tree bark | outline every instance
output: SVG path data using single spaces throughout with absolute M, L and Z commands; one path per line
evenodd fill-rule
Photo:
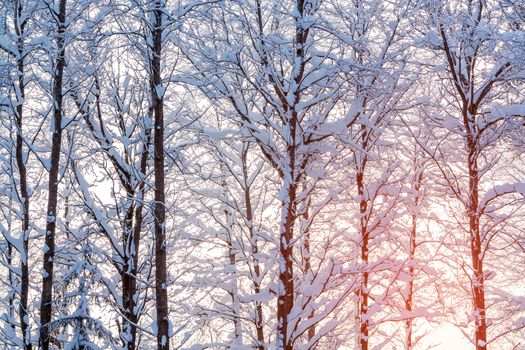
M 368 350 L 369 346 L 369 327 L 370 325 L 368 312 L 369 304 L 369 290 L 368 286 L 369 274 L 368 268 L 369 256 L 369 242 L 368 219 L 368 200 L 365 196 L 365 192 L 366 188 L 364 180 L 366 167 L 368 158 L 365 153 L 368 149 L 368 133 L 365 125 L 361 125 L 361 147 L 363 151 L 357 151 L 356 156 L 356 178 L 357 192 L 360 199 L 359 207 L 360 219 L 360 229 L 361 246 L 360 257 L 362 265 L 364 269 L 361 276 L 361 281 L 358 293 L 359 298 L 358 303 L 358 315 L 359 331 L 358 348 L 361 350 Z
M 145 185 L 145 181 L 141 177 L 138 184 L 134 200 L 135 204 L 129 210 L 135 210 L 134 215 L 134 224 L 130 227 L 129 236 L 126 237 L 126 242 L 128 242 L 125 246 L 126 252 L 129 252 L 128 263 L 128 267 L 122 275 L 122 288 L 124 313 L 123 317 L 124 331 L 128 338 L 124 339 L 124 345 L 127 350 L 136 350 L 138 317 L 137 302 L 137 285 L 138 263 L 140 242 L 143 218 L 143 205 Z M 146 138 L 140 161 L 140 170 L 141 176 L 145 176 L 147 169 L 147 164 L 149 153 L 150 133 L 149 128 L 146 132 Z
M 300 138 L 297 133 L 301 130 L 299 116 L 296 107 L 300 102 L 302 90 L 300 88 L 305 68 L 305 47 L 309 34 L 309 29 L 302 26 L 303 16 L 308 15 L 305 11 L 305 0 L 297 0 L 296 5 L 297 13 L 294 43 L 295 47 L 292 77 L 295 87 L 293 94 L 294 98 L 292 105 L 284 99 L 282 107 L 285 114 L 286 127 L 289 131 L 286 142 L 286 159 L 283 173 L 283 187 L 281 193 L 285 196 L 282 200 L 281 223 L 280 231 L 279 250 L 280 254 L 279 269 L 277 316 L 278 320 L 277 331 L 277 345 L 279 349 L 292 350 L 294 340 L 289 328 L 289 317 L 294 305 L 293 243 L 294 233 L 294 227 L 297 217 L 297 194 L 298 184 L 302 178 L 302 173 L 307 161 L 298 159 Z
M 471 135 L 467 135 L 468 161 L 469 185 L 468 207 L 469 227 L 473 273 L 472 284 L 474 313 L 475 329 L 476 350 L 487 350 L 487 329 L 486 314 L 484 281 L 483 258 L 482 244 L 480 235 L 479 212 L 478 208 L 479 204 L 479 181 L 478 160 L 479 150 L 478 139 Z
M 127 199 L 131 204 L 126 214 L 123 241 L 124 263 L 120 270 L 122 285 L 123 329 L 122 336 L 125 348 L 129 350 L 135 350 L 136 323 L 137 323 L 135 308 L 136 304 L 134 298 L 136 290 L 136 268 L 133 259 L 136 254 L 135 248 L 133 219 L 134 211 L 134 193 L 128 193 Z
M 48 327 L 51 320 L 52 313 L 53 293 L 53 275 L 55 251 L 55 238 L 57 209 L 58 187 L 58 180 L 60 161 L 60 154 L 62 138 L 62 121 L 63 95 L 62 91 L 63 79 L 63 75 L 65 64 L 65 34 L 66 26 L 65 22 L 66 18 L 66 0 L 60 0 L 58 17 L 57 50 L 57 54 L 54 71 L 53 94 L 53 122 L 54 124 L 52 136 L 51 156 L 48 185 L 47 221 L 46 226 L 43 266 L 43 277 L 41 297 L 40 316 L 40 330 L 39 345 L 42 350 L 48 350 L 50 341 L 50 330 Z
M 7 243 L 6 261 L 9 267 L 8 272 L 8 279 L 10 287 L 7 298 L 9 310 L 8 314 L 11 331 L 15 334 L 16 333 L 15 316 L 15 306 L 16 288 L 17 280 L 16 275 L 12 268 L 13 258 L 13 251 L 14 247 L 8 240 Z M 12 226 L 11 221 L 8 221 L 8 232 L 12 232 Z M 12 206 L 12 194 L 10 197 L 9 205 Z
M 277 345 L 278 349 L 289 350 L 293 350 L 293 344 L 289 333 L 288 326 L 289 322 L 288 318 L 291 313 L 294 303 L 293 254 L 293 248 L 292 241 L 294 233 L 294 224 L 296 217 L 296 185 L 292 182 L 287 184 L 285 179 L 285 192 L 287 197 L 282 204 L 282 213 L 279 250 L 280 254 L 279 269 L 277 317 L 278 318 L 277 333 L 278 339 Z M 289 162 L 293 164 L 295 156 L 293 151 Z M 295 176 L 292 169 L 290 176 L 291 180 Z
M 369 346 L 369 330 L 368 301 L 369 297 L 368 282 L 369 277 L 368 266 L 368 255 L 369 235 L 367 225 L 367 221 L 365 217 L 367 214 L 367 202 L 364 198 L 365 189 L 364 180 L 364 166 L 362 163 L 359 170 L 358 170 L 356 178 L 358 194 L 360 198 L 360 225 L 361 247 L 360 256 L 362 265 L 364 269 L 361 276 L 361 282 L 358 293 L 359 295 L 359 337 L 358 342 L 360 350 L 368 350 Z
M 294 305 L 294 284 L 293 261 L 293 248 L 294 226 L 297 216 L 297 164 L 296 160 L 297 154 L 297 143 L 296 145 L 298 117 L 297 112 L 292 108 L 288 107 L 289 113 L 289 139 L 286 152 L 287 156 L 287 163 L 285 167 L 282 192 L 284 196 L 282 200 L 281 219 L 279 246 L 279 271 L 277 309 L 277 348 L 285 350 L 293 350 L 293 338 L 290 333 L 288 328 L 290 315 Z M 297 56 L 302 57 L 300 51 Z
M 16 144 L 15 148 L 16 156 L 16 162 L 19 174 L 19 187 L 22 210 L 21 236 L 23 252 L 20 252 L 20 275 L 21 280 L 20 293 L 19 316 L 23 345 L 25 350 L 30 350 L 32 346 L 30 341 L 28 303 L 29 283 L 28 251 L 29 231 L 29 207 L 30 201 L 27 186 L 27 173 L 24 156 L 23 137 L 23 106 L 25 98 L 25 76 L 24 71 L 25 67 L 24 60 L 25 53 L 24 36 L 24 29 L 27 21 L 19 22 L 23 14 L 23 9 L 21 0 L 17 0 L 15 4 L 15 30 L 17 37 L 17 64 L 18 82 L 16 94 L 17 103 L 16 110 Z
M 152 47 L 150 67 L 151 71 L 150 84 L 154 116 L 154 165 L 155 183 L 154 196 L 155 200 L 154 211 L 155 251 L 155 261 L 156 265 L 155 274 L 156 310 L 157 314 L 157 350 L 169 350 L 169 315 L 167 296 L 166 240 L 165 233 L 165 180 L 164 157 L 164 110 L 161 71 L 162 37 L 163 29 L 163 4 L 160 0 L 156 0 L 153 13 L 155 21 L 152 33 L 153 49 Z

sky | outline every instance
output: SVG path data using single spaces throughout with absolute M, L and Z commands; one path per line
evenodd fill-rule
M 467 350 L 474 349 L 473 345 L 465 338 L 460 330 L 450 324 L 446 323 L 447 324 L 442 324 L 433 331 L 427 338 L 422 340 L 422 348 L 426 348 L 432 345 L 436 344 L 436 347 L 432 348 L 434 350 Z

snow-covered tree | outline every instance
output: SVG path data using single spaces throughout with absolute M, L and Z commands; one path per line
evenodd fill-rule
M 507 217 L 505 204 L 492 205 L 503 197 L 510 197 L 509 205 L 517 202 L 513 194 L 523 195 L 521 181 L 509 183 L 503 174 L 501 150 L 496 150 L 511 121 L 523 108 L 514 104 L 520 95 L 507 87 L 523 77 L 522 55 L 523 47 L 513 45 L 518 35 L 513 25 L 509 26 L 504 12 L 497 3 L 482 1 L 430 1 L 425 3 L 427 26 L 424 42 L 439 58 L 435 70 L 439 93 L 437 102 L 441 106 L 435 113 L 429 112 L 429 117 L 441 127 L 441 137 L 447 138 L 440 147 L 439 156 L 435 156 L 450 193 L 462 204 L 463 217 L 457 213 L 453 215 L 466 235 L 465 244 L 470 256 L 468 261 L 460 264 L 467 274 L 469 287 L 463 289 L 471 296 L 472 310 L 467 323 L 471 322 L 474 334 L 470 337 L 477 350 L 487 349 L 488 344 L 501 338 L 497 318 L 491 311 L 503 307 L 490 292 L 491 266 L 497 272 L 499 263 L 491 264 L 491 260 L 497 256 L 505 235 L 502 231 Z M 454 165 L 456 160 L 443 153 L 452 140 L 457 155 L 461 157 L 464 166 Z
M 437 334 L 453 329 L 478 350 L 520 348 L 525 332 L 524 258 L 525 172 L 525 6 L 523 0 L 280 0 L 5 0 L 0 3 L 0 348 L 15 349 L 218 349 L 404 348 L 414 350 L 438 346 Z

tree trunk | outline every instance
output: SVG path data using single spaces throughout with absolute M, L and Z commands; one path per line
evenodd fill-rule
M 414 285 L 415 271 L 414 263 L 417 240 L 417 228 L 418 212 L 416 211 L 411 214 L 412 223 L 409 240 L 409 260 L 408 275 L 409 275 L 407 296 L 405 302 L 406 311 L 410 314 L 413 310 Z M 420 190 L 423 178 L 423 172 L 416 167 L 416 172 L 420 170 L 419 175 L 417 172 L 414 186 L 414 190 L 416 194 L 414 201 L 414 207 L 418 210 L 420 199 Z M 413 317 L 409 317 L 406 321 L 406 350 L 412 350 L 413 346 Z
M 244 192 L 246 211 L 246 218 L 248 226 L 254 269 L 255 278 L 253 280 L 253 285 L 255 294 L 260 294 L 261 288 L 260 275 L 261 277 L 260 267 L 258 259 L 259 250 L 257 237 L 254 231 L 254 215 L 251 200 L 251 195 L 250 186 L 248 183 L 249 176 L 248 175 L 248 166 L 247 157 L 249 148 L 249 144 L 244 144 L 242 151 L 242 165 L 244 184 L 243 188 Z M 257 341 L 256 350 L 264 350 L 264 330 L 262 302 L 256 299 L 255 304 L 255 325 L 257 337 Z
M 487 350 L 487 330 L 485 298 L 482 249 L 482 245 L 480 233 L 479 214 L 478 208 L 479 202 L 479 178 L 478 163 L 479 147 L 477 139 L 471 135 L 467 135 L 468 161 L 469 185 L 468 210 L 471 251 L 473 273 L 472 284 L 474 313 L 476 350 Z
M 369 346 L 369 333 L 370 317 L 368 313 L 369 303 L 369 289 L 368 285 L 369 275 L 368 267 L 369 257 L 368 205 L 368 199 L 365 192 L 366 188 L 364 180 L 366 167 L 368 159 L 366 153 L 368 149 L 368 139 L 369 135 L 365 125 L 361 125 L 361 147 L 363 151 L 356 151 L 356 180 L 357 190 L 360 201 L 359 205 L 360 221 L 361 253 L 360 254 L 361 262 L 363 269 L 360 286 L 358 292 L 359 299 L 358 302 L 358 313 L 359 333 L 358 346 L 359 350 L 368 350 Z
M 311 253 L 310 244 L 310 232 L 308 229 L 305 233 L 305 236 L 304 249 L 306 253 L 305 262 L 305 271 L 307 275 L 311 270 L 311 264 L 310 251 Z M 307 337 L 308 341 L 312 341 L 315 336 L 316 331 L 316 327 L 314 323 L 313 325 L 309 327 L 307 334 Z M 308 319 L 312 319 L 315 315 L 315 311 L 313 309 L 308 315 Z
M 24 60 L 25 51 L 24 38 L 24 29 L 27 21 L 20 22 L 23 14 L 23 8 L 21 0 L 17 0 L 15 4 L 15 30 L 17 38 L 17 70 L 18 78 L 17 87 L 15 88 L 17 104 L 16 109 L 16 144 L 15 148 L 16 156 L 16 162 L 19 174 L 19 192 L 21 200 L 22 214 L 21 233 L 22 247 L 23 251 L 20 252 L 20 276 L 21 280 L 20 293 L 19 315 L 23 344 L 25 350 L 31 349 L 29 326 L 28 301 L 29 283 L 28 253 L 29 225 L 29 196 L 27 188 L 27 173 L 25 164 L 23 142 L 23 106 L 25 98 L 25 76 L 24 71 L 25 67 Z
M 236 264 L 237 262 L 237 256 L 236 256 L 238 248 L 234 247 L 234 241 L 230 231 L 228 241 L 228 252 L 229 264 L 232 269 L 230 279 L 230 288 L 229 293 L 232 300 L 233 323 L 234 329 L 234 337 L 233 344 L 240 347 L 243 343 L 242 330 L 242 326 L 240 312 L 240 303 L 238 289 L 237 285 L 238 283 L 238 276 Z M 231 230 L 233 225 L 234 224 L 230 225 L 232 213 L 231 215 L 226 209 L 225 214 L 229 222 L 227 223 L 229 231 Z
M 60 161 L 60 154 L 62 138 L 62 116 L 63 96 L 62 91 L 63 77 L 63 73 L 65 65 L 65 38 L 66 0 L 60 0 L 58 17 L 57 54 L 54 71 L 53 94 L 53 122 L 54 124 L 52 136 L 51 158 L 49 174 L 48 189 L 47 218 L 45 240 L 43 266 L 43 279 L 41 296 L 40 317 L 40 334 L 39 345 L 42 350 L 48 350 L 50 341 L 50 331 L 48 327 L 51 320 L 52 313 L 53 291 L 53 274 L 55 250 L 55 239 L 58 190 L 58 180 Z
M 283 176 L 282 201 L 281 221 L 279 247 L 279 272 L 277 316 L 278 320 L 277 331 L 277 348 L 285 350 L 292 350 L 294 340 L 289 329 L 289 317 L 294 305 L 293 243 L 294 233 L 294 225 L 297 218 L 297 185 L 300 181 L 305 163 L 297 158 L 298 154 L 298 140 L 302 141 L 298 135 L 300 128 L 299 116 L 296 107 L 300 102 L 302 92 L 300 88 L 305 68 L 305 45 L 310 31 L 302 25 L 303 16 L 308 15 L 305 11 L 305 0 L 297 0 L 296 5 L 297 12 L 294 43 L 295 49 L 294 65 L 291 77 L 296 87 L 293 93 L 294 99 L 292 104 L 283 100 L 282 108 L 286 114 L 284 119 L 288 133 L 287 138 L 286 163 L 282 172 Z
M 16 334 L 15 321 L 15 303 L 16 289 L 15 291 L 17 280 L 16 275 L 12 268 L 13 256 L 13 245 L 7 240 L 7 246 L 6 261 L 9 267 L 8 272 L 8 280 L 11 288 L 8 293 L 8 305 L 9 309 L 8 316 L 9 327 L 11 328 L 12 334 Z M 11 224 L 9 221 L 8 226 L 9 233 L 11 231 Z M 9 347 L 13 349 L 13 346 Z
M 290 111 L 290 141 L 287 148 L 288 163 L 285 168 L 283 183 L 283 191 L 284 197 L 282 201 L 281 221 L 279 245 L 279 269 L 277 317 L 278 321 L 277 328 L 277 345 L 278 349 L 289 350 L 293 350 L 293 340 L 288 328 L 290 315 L 294 304 L 294 286 L 293 263 L 293 247 L 294 225 L 296 218 L 297 201 L 296 156 L 297 151 L 296 140 L 296 131 L 298 120 L 296 111 Z
M 293 350 L 292 340 L 289 334 L 288 326 L 289 322 L 288 318 L 294 305 L 294 291 L 293 268 L 293 247 L 292 243 L 293 235 L 293 228 L 295 220 L 296 204 L 296 186 L 292 183 L 287 183 L 286 188 L 287 197 L 283 202 L 279 252 L 280 253 L 277 310 L 278 326 L 277 324 L 278 349 L 289 350 Z
M 134 224 L 130 233 L 131 237 L 127 237 L 129 244 L 125 247 L 129 254 L 129 272 L 122 274 L 122 284 L 124 313 L 123 317 L 124 331 L 127 338 L 123 340 L 126 350 L 136 350 L 137 336 L 138 313 L 137 306 L 137 284 L 138 264 L 140 241 L 140 237 L 143 219 L 143 206 L 145 183 L 144 179 L 140 178 L 137 186 L 135 202 Z M 147 170 L 148 152 L 150 141 L 150 132 L 148 128 L 146 131 L 146 139 L 144 144 L 140 162 L 140 172 L 141 176 L 145 176 Z
M 365 191 L 364 178 L 364 165 L 362 165 L 358 171 L 356 178 L 358 194 L 360 198 L 360 225 L 361 247 L 360 258 L 364 270 L 361 277 L 361 282 L 358 293 L 359 295 L 359 306 L 358 310 L 359 314 L 359 332 L 358 346 L 360 350 L 368 350 L 369 346 L 369 329 L 368 300 L 369 296 L 368 283 L 369 276 L 368 267 L 368 253 L 369 235 L 367 225 L 367 221 L 365 217 L 367 214 L 367 202 L 364 198 Z
M 303 217 L 303 222 L 305 225 L 303 229 L 301 234 L 304 235 L 304 242 L 303 249 L 304 247 L 303 266 L 303 275 L 310 279 L 310 274 L 313 276 L 311 264 L 311 258 L 310 235 L 309 210 L 310 208 L 311 200 L 309 197 L 305 206 Z M 315 324 L 314 324 L 308 328 L 307 334 L 307 338 L 309 342 L 315 337 L 316 329 Z M 313 319 L 316 310 L 312 309 L 308 315 L 308 319 Z M 307 190 L 305 185 L 303 185 L 303 190 L 306 191 Z M 309 279 L 308 283 L 312 283 Z
M 150 83 L 152 97 L 154 117 L 154 163 L 155 185 L 154 195 L 155 199 L 154 212 L 155 250 L 155 261 L 156 265 L 155 274 L 156 309 L 157 315 L 157 350 L 169 350 L 169 330 L 167 288 L 166 250 L 165 231 L 165 184 L 164 151 L 163 145 L 164 139 L 164 128 L 163 97 L 161 73 L 161 68 L 163 12 L 163 6 L 161 1 L 157 0 L 155 3 L 154 15 L 155 19 L 154 28 L 152 34 L 153 46 L 150 69 L 151 78 Z
M 135 350 L 135 338 L 133 334 L 133 329 L 135 329 L 135 336 L 136 334 L 136 315 L 135 308 L 136 304 L 134 298 L 136 290 L 136 272 L 134 273 L 135 268 L 133 258 L 135 254 L 133 218 L 134 212 L 134 193 L 128 193 L 127 200 L 131 203 L 126 215 L 123 241 L 124 263 L 121 269 L 122 293 L 123 319 L 123 328 L 122 337 L 124 341 L 125 348 L 129 350 Z

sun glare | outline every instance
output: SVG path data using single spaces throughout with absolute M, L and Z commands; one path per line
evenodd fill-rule
M 429 334 L 423 341 L 422 346 L 419 347 L 422 349 L 447 350 L 467 350 L 474 349 L 473 345 L 464 336 L 461 331 L 457 328 L 450 324 L 442 324 Z

